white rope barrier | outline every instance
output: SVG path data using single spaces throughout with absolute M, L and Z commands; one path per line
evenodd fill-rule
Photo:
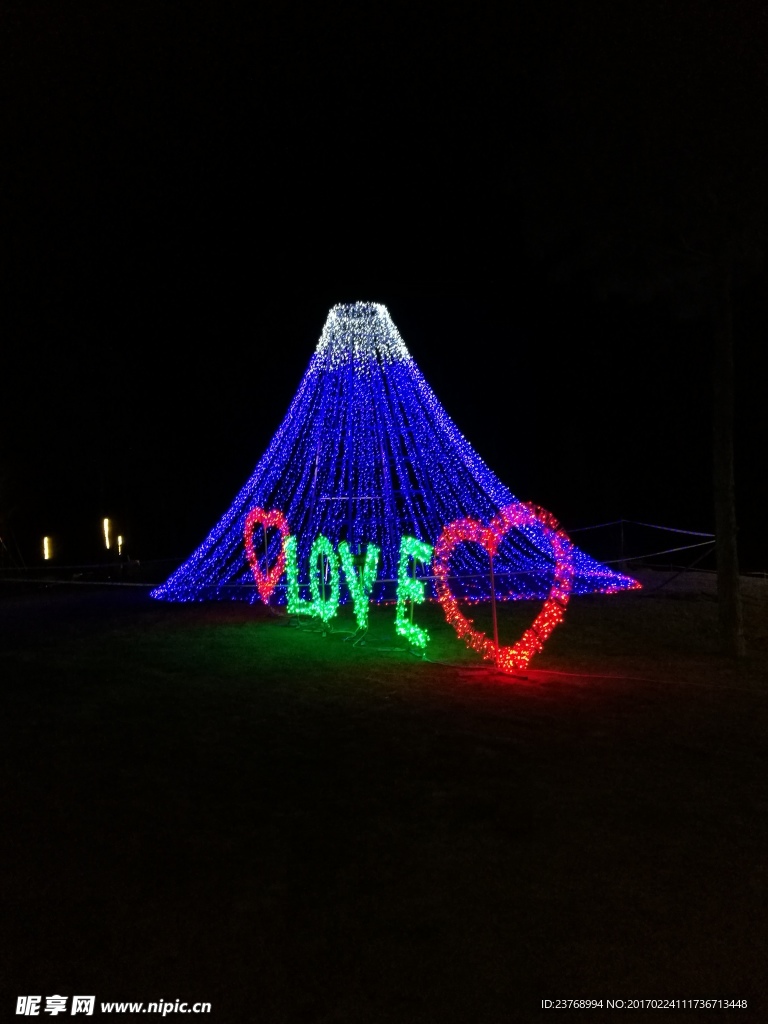
M 614 521 L 585 527 L 564 530 L 569 534 L 599 529 L 606 527 L 620 525 L 632 525 L 669 532 L 694 536 L 698 536 L 714 538 L 716 534 L 707 532 L 695 531 L 652 524 L 636 521 L 622 519 Z
M 0 567 L 0 580 L 7 582 L 33 582 L 57 584 L 66 583 L 80 585 L 155 587 L 159 583 L 128 580 L 59 579 L 52 577 L 54 572 L 94 570 L 104 572 L 119 572 L 123 566 L 119 564 L 99 563 L 83 565 L 24 567 L 25 578 L 15 575 L 21 571 L 19 567 Z M 640 555 L 623 555 L 617 558 L 600 560 L 605 566 L 645 560 L 665 555 L 709 546 L 714 547 L 715 534 L 622 519 L 590 526 L 565 530 L 568 535 L 613 526 L 636 526 L 684 535 L 709 538 L 704 541 L 651 552 Z M 246 590 L 256 590 L 255 584 L 225 584 L 219 589 Z M 450 577 L 454 579 L 476 579 L 485 578 L 481 572 Z M 496 573 L 505 577 L 530 574 L 524 570 Z M 154 563 L 164 564 L 175 561 L 171 559 L 157 559 L 143 563 L 145 568 Z M 397 580 L 376 580 L 376 586 L 396 584 Z M 435 579 L 431 574 L 418 577 L 426 582 Z M 140 562 L 124 565 L 126 569 L 141 566 Z M 51 573 L 45 580 L 36 574 Z M 284 589 L 284 585 L 278 585 L 277 589 Z
M 621 558 L 608 560 L 604 560 L 603 563 L 608 565 L 623 562 L 635 561 L 672 553 L 708 546 L 714 546 L 715 540 L 709 540 L 694 544 L 676 547 L 639 556 L 625 556 Z

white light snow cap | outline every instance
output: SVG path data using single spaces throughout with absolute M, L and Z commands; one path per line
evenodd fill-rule
M 404 360 L 410 360 L 410 355 L 386 307 L 378 303 L 355 302 L 356 303 L 334 305 L 329 312 L 316 348 L 315 356 L 324 363 L 332 366 L 346 363 L 372 361 L 389 363 Z

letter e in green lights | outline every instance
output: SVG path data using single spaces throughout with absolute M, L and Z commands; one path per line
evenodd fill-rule
M 433 552 L 432 546 L 415 538 L 403 536 L 401 540 L 398 571 L 397 599 L 395 629 L 398 634 L 404 636 L 412 645 L 424 648 L 429 640 L 429 633 L 412 622 L 412 603 L 422 603 L 424 599 L 424 582 L 408 574 L 409 559 L 417 560 L 426 563 L 431 560 Z M 411 601 L 410 616 L 406 606 Z

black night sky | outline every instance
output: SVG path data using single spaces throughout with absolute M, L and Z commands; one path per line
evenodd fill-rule
M 763 541 L 766 353 L 765 191 L 768 145 L 767 19 L 764 5 L 748 2 L 627 4 L 408 4 L 80 3 L 63 6 L 29 1 L 0 12 L 1 145 L 0 218 L 2 358 L 0 518 L 31 564 L 44 532 L 57 538 L 61 560 L 89 558 L 99 550 L 101 517 L 111 516 L 134 558 L 183 558 L 202 540 L 250 474 L 284 415 L 333 303 L 360 299 L 385 303 L 418 365 L 468 440 L 518 497 L 545 505 L 570 529 L 622 517 L 704 532 L 714 528 L 711 475 L 711 300 L 723 247 L 729 253 L 736 361 L 736 491 L 743 570 L 768 570 L 768 545 Z

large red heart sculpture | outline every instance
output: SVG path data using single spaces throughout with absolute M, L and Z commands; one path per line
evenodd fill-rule
M 445 527 L 435 546 L 433 563 L 437 592 L 447 620 L 469 647 L 481 654 L 484 659 L 494 661 L 502 671 L 509 672 L 525 668 L 534 654 L 542 650 L 544 643 L 555 627 L 562 621 L 571 590 L 573 577 L 572 543 L 553 516 L 545 510 L 530 503 L 516 503 L 506 507 L 486 526 L 472 519 L 457 520 Z M 555 558 L 555 571 L 549 594 L 533 623 L 513 646 L 500 646 L 485 634 L 475 629 L 459 609 L 457 600 L 448 583 L 449 555 L 458 544 L 468 541 L 476 542 L 486 549 L 492 559 L 504 536 L 511 530 L 534 526 L 544 530 Z
M 286 518 L 280 510 L 274 509 L 267 511 L 257 507 L 248 512 L 244 527 L 244 539 L 246 555 L 256 583 L 261 600 L 267 604 L 280 578 L 285 570 L 286 563 L 284 545 L 285 539 L 291 534 Z M 277 528 L 281 535 L 280 550 L 275 564 L 265 574 L 262 570 L 253 546 L 253 529 L 259 524 L 263 525 L 265 531 L 271 527 Z

